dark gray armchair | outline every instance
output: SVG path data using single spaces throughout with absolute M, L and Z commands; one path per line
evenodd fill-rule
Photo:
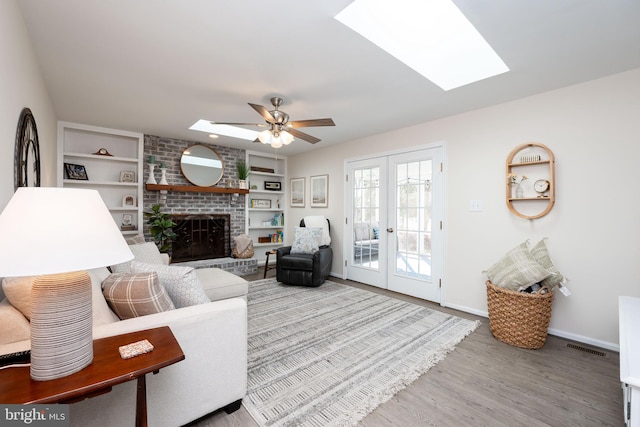
M 332 249 L 329 245 L 319 246 L 319 250 L 311 254 L 291 254 L 291 246 L 281 247 L 276 250 L 277 257 L 276 272 L 277 281 L 287 284 L 303 286 L 316 287 L 321 285 L 330 274 L 333 254 Z M 300 227 L 305 227 L 304 218 L 300 223 Z M 330 222 L 326 218 L 328 230 L 330 230 Z

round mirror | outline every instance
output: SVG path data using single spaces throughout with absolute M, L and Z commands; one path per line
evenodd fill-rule
M 180 162 L 182 172 L 186 179 L 195 185 L 206 187 L 216 184 L 221 178 L 223 174 L 223 165 L 221 160 L 217 153 L 212 149 L 203 145 L 194 145 L 184 150 Z

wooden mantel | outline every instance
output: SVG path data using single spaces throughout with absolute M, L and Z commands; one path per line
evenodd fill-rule
M 162 191 L 185 192 L 212 193 L 242 194 L 246 194 L 250 191 L 248 189 L 244 189 L 224 187 L 207 187 L 184 185 L 170 185 L 150 184 L 146 184 L 146 189 L 149 191 Z

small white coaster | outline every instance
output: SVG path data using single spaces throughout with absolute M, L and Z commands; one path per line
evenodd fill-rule
M 154 347 L 147 339 L 119 347 L 119 353 L 123 359 L 127 359 L 153 351 Z

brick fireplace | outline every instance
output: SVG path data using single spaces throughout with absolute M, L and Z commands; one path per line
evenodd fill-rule
M 223 216 L 228 219 L 225 227 L 224 256 L 215 255 L 206 259 L 199 256 L 190 258 L 202 261 L 188 261 L 196 266 L 216 266 L 238 274 L 254 273 L 257 268 L 257 260 L 237 260 L 230 258 L 234 238 L 245 231 L 245 195 L 213 193 L 192 193 L 173 191 L 163 194 L 157 191 L 149 191 L 144 189 L 143 210 L 148 211 L 154 204 L 160 204 L 162 212 L 168 213 L 177 218 L 216 218 Z M 172 185 L 192 185 L 182 174 L 180 166 L 180 158 L 184 150 L 193 145 L 205 145 L 217 152 L 223 163 L 223 175 L 221 181 L 215 186 L 226 187 L 236 186 L 237 174 L 236 161 L 245 158 L 245 150 L 203 143 L 149 135 L 144 135 L 144 159 L 148 159 L 150 155 L 154 155 L 156 164 L 165 163 L 167 182 Z M 149 168 L 145 163 L 143 180 L 148 180 Z M 151 240 L 148 228 L 145 224 L 144 231 L 147 240 Z M 178 246 L 180 251 L 186 253 L 191 250 Z M 161 177 L 156 168 L 156 181 Z M 233 265 L 242 265 L 239 272 Z M 179 253 L 179 257 L 189 257 Z M 203 247 L 197 247 L 198 252 Z M 172 258 L 178 263 L 178 259 Z

